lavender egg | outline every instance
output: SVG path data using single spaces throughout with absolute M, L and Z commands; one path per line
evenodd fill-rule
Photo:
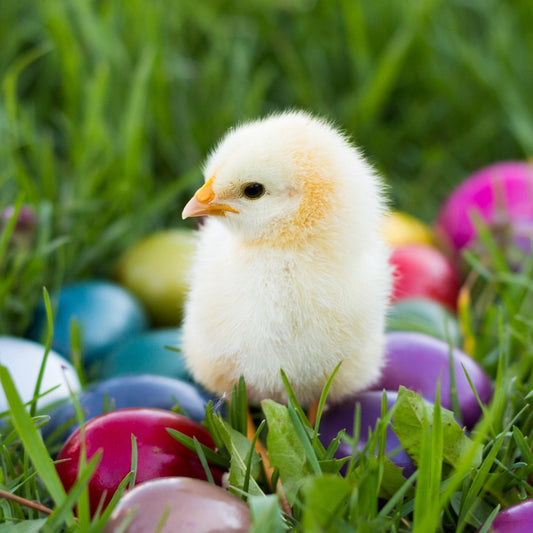
M 482 410 L 468 381 L 467 374 L 472 382 L 482 403 L 486 404 L 491 400 L 493 391 L 492 383 L 481 367 L 470 357 L 456 347 L 451 347 L 444 341 L 422 333 L 397 331 L 386 333 L 386 360 L 381 379 L 372 389 L 379 390 L 383 389 L 397 391 L 400 385 L 419 393 L 430 402 L 434 402 L 439 382 L 440 382 L 441 405 L 447 409 L 452 409 L 453 403 L 451 357 L 453 357 L 453 376 L 455 380 L 456 394 L 461 413 L 461 422 L 468 427 L 473 427 L 482 414 Z

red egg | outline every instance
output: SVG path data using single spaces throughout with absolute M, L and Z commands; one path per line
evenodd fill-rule
M 436 227 L 438 236 L 454 249 L 459 250 L 473 242 L 477 235 L 472 219 L 472 215 L 477 212 L 483 222 L 490 226 L 497 226 L 502 227 L 506 225 L 512 228 L 515 224 L 533 220 L 533 165 L 527 162 L 519 161 L 509 161 L 495 164 L 482 168 L 470 176 L 457 187 L 450 195 L 444 204 L 438 216 Z
M 395 277 L 392 301 L 395 302 L 405 298 L 416 298 L 422 297 L 431 299 L 445 306 L 449 309 L 455 311 L 460 284 L 459 274 L 449 259 L 436 248 L 425 245 L 408 245 L 394 249 L 390 260 L 395 270 Z
M 530 533 L 533 529 L 533 499 L 530 499 L 514 505 L 498 513 L 492 524 L 490 531 L 494 533 Z
M 101 498 L 106 506 L 121 482 L 131 469 L 132 451 L 132 435 L 135 435 L 137 451 L 137 469 L 135 482 L 139 483 L 160 477 L 181 476 L 207 480 L 205 472 L 197 455 L 182 445 L 167 432 L 168 427 L 195 438 L 211 449 L 215 448 L 209 432 L 201 425 L 173 412 L 159 409 L 145 408 L 132 408 L 115 410 L 92 419 L 85 426 L 85 442 L 87 460 L 91 458 L 98 450 L 102 450 L 102 458 L 89 484 L 89 492 L 91 512 L 95 511 Z M 67 492 L 77 480 L 80 453 L 82 445 L 82 433 L 78 429 L 65 443 L 58 455 L 56 469 Z M 223 472 L 214 466 L 211 470 L 215 480 L 220 483 Z
M 126 533 L 151 533 L 155 531 L 162 533 L 214 533 L 218 532 L 235 533 L 248 532 L 252 525 L 250 511 L 247 505 L 240 499 L 221 488 L 200 480 L 181 477 L 159 479 L 142 483 L 123 496 L 114 510 L 104 529 L 104 533 L 111 533 L 119 531 Z M 134 514 L 126 528 L 121 530 L 121 525 L 130 518 L 132 512 Z

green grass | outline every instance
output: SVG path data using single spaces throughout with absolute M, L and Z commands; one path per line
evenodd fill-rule
M 110 276 L 123 249 L 153 229 L 177 227 L 182 206 L 200 181 L 200 163 L 216 141 L 235 122 L 290 107 L 303 108 L 335 120 L 352 135 L 388 181 L 393 205 L 431 223 L 445 195 L 470 171 L 498 160 L 533 156 L 533 69 L 533 16 L 529 0 L 506 2 L 496 0 L 375 2 L 290 0 L 282 1 L 171 1 L 3 0 L 0 23 L 0 206 L 30 204 L 36 208 L 40 223 L 29 241 L 14 235 L 14 225 L 4 226 L 0 238 L 0 334 L 23 335 L 45 286 L 49 292 L 68 281 L 91 276 Z M 468 281 L 470 304 L 460 310 L 471 352 L 496 382 L 494 400 L 470 438 L 483 449 L 479 464 L 473 451 L 462 455 L 453 466 L 441 460 L 443 409 L 435 409 L 422 424 L 420 434 L 420 467 L 417 479 L 399 480 L 384 455 L 364 454 L 353 460 L 346 480 L 336 475 L 316 441 L 315 428 L 308 428 L 292 402 L 282 416 L 294 431 L 292 445 L 303 453 L 302 479 L 289 481 L 295 514 L 289 522 L 299 531 L 474 531 L 490 518 L 497 506 L 505 507 L 531 494 L 533 416 L 531 408 L 533 341 L 532 260 L 518 273 L 513 273 L 486 236 L 489 260 L 470 255 L 466 258 L 474 272 Z M 0 487 L 58 510 L 51 520 L 78 531 L 97 530 L 102 524 L 71 523 L 71 504 L 56 486 L 48 457 L 35 436 L 33 425 L 43 421 L 27 415 L 11 391 L 13 427 L 1 434 Z M 258 532 L 282 529 L 277 500 L 256 493 L 267 488 L 249 477 L 259 466 L 238 436 L 244 423 L 239 410 L 227 422 L 215 421 L 228 455 L 238 454 L 241 468 L 232 475 L 248 490 Z M 39 530 L 45 515 L 17 503 L 0 499 L 0 521 L 22 521 L 24 531 Z M 326 493 L 334 514 L 312 513 Z M 373 445 L 383 441 L 384 423 L 377 428 Z M 288 474 L 280 464 L 277 473 L 286 485 Z

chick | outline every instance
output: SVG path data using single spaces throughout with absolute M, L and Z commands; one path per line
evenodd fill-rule
M 288 398 L 279 372 L 283 369 L 300 403 L 305 407 L 316 400 L 338 363 L 343 361 L 331 387 L 329 399 L 336 402 L 378 380 L 383 361 L 385 315 L 391 289 L 391 269 L 388 262 L 389 250 L 381 233 L 387 211 L 383 183 L 360 153 L 343 134 L 326 122 L 303 112 L 287 112 L 242 125 L 229 131 L 208 158 L 204 167 L 205 183 L 183 209 L 183 218 L 208 215 L 198 234 L 198 246 L 192 270 L 190 291 L 185 308 L 182 350 L 193 376 L 208 389 L 219 394 L 229 393 L 242 374 L 245 379 L 249 401 L 256 404 L 267 397 L 284 403 Z

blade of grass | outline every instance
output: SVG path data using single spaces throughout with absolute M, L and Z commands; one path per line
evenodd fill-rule
M 53 463 L 40 436 L 35 427 L 31 418 L 26 411 L 7 368 L 0 364 L 0 378 L 10 409 L 14 425 L 27 452 L 42 481 L 49 492 L 56 505 L 60 506 L 64 502 L 66 495 Z M 74 517 L 71 511 L 65 515 L 65 523 L 70 526 L 74 524 Z

